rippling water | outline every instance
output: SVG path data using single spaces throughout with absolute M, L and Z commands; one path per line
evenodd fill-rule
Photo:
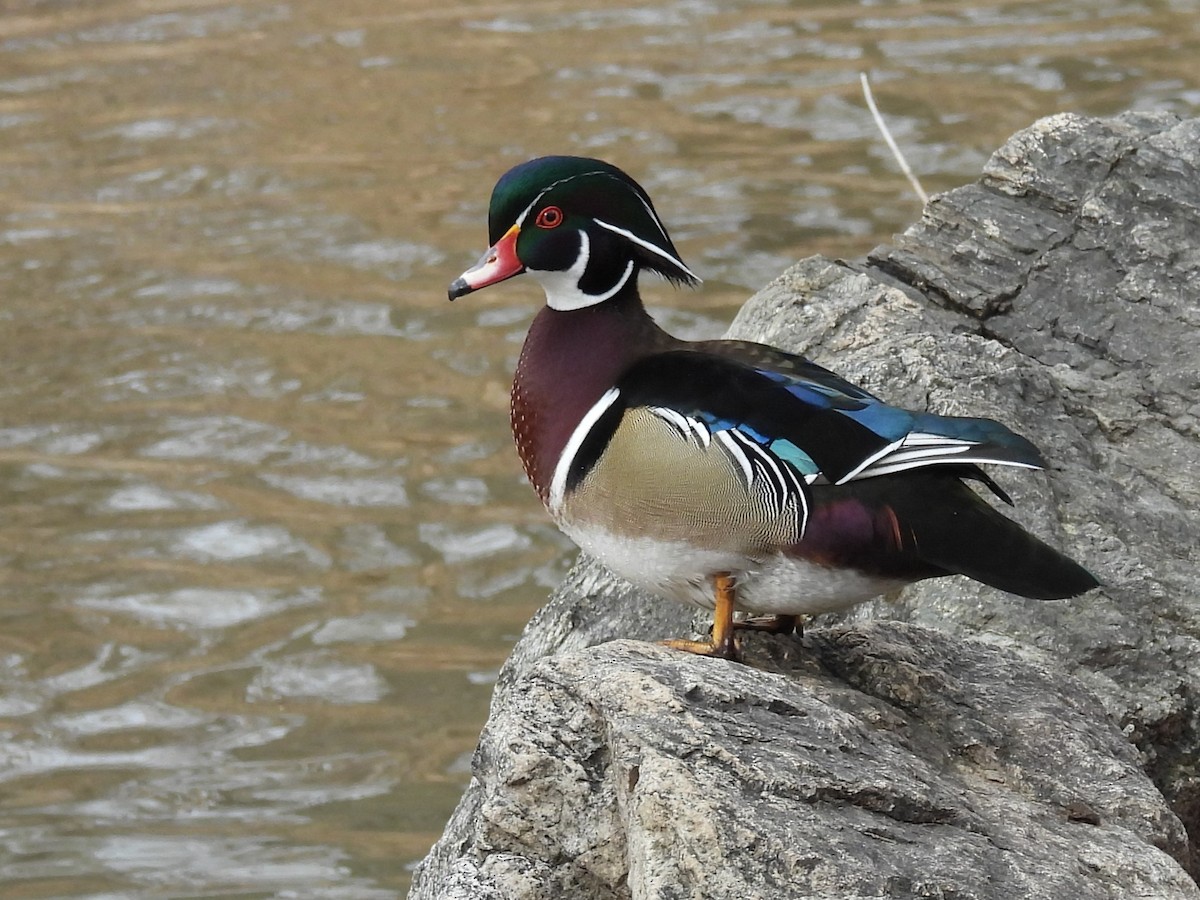
M 548 151 L 606 156 L 624 166 L 651 190 L 687 261 L 707 279 L 700 293 L 650 292 L 670 329 L 691 336 L 718 334 L 739 301 L 796 258 L 814 252 L 853 257 L 901 228 L 919 212 L 860 101 L 857 72 L 867 69 L 896 137 L 931 191 L 970 180 L 999 141 L 1040 115 L 1067 108 L 1100 115 L 1138 106 L 1194 114 L 1200 103 L 1198 3 L 676 2 L 645 4 L 384 2 L 14 2 L 0 16 L 0 807 L 0 895 L 18 897 L 398 897 L 465 783 L 496 670 L 526 619 L 565 571 L 572 554 L 521 481 L 506 426 L 507 380 L 538 290 L 519 280 L 448 306 L 444 286 L 482 250 L 490 185 L 509 164 Z

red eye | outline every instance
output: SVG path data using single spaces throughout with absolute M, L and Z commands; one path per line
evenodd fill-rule
M 561 209 L 555 206 L 548 206 L 540 211 L 535 220 L 535 224 L 539 227 L 547 229 L 555 228 L 562 223 L 564 217 Z

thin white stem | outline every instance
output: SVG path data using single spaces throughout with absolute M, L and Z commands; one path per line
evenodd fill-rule
M 914 191 L 923 203 L 928 202 L 928 195 L 913 172 L 905 159 L 880 113 L 875 102 L 867 74 L 864 72 L 859 75 L 865 99 L 876 124 L 903 173 L 907 178 Z

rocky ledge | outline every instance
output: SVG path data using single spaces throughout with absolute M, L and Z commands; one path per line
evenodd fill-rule
M 745 635 L 746 665 L 693 657 L 641 642 L 688 633 L 698 625 L 681 606 L 648 599 L 583 561 L 531 623 L 501 674 L 469 786 L 444 835 L 417 871 L 410 898 L 596 898 L 1023 898 L 1200 898 L 1195 880 L 1200 819 L 1200 602 L 1196 574 L 1200 540 L 1200 120 L 1131 113 L 1110 120 L 1055 115 L 1015 135 L 992 157 L 979 181 L 930 200 L 918 225 L 858 262 L 805 259 L 748 301 L 730 333 L 800 351 L 899 405 L 996 418 L 1015 426 L 1043 449 L 1053 469 L 1003 477 L 1022 521 L 1098 573 L 1105 587 L 1075 600 L 1037 603 L 1003 594 L 964 579 L 940 579 L 810 626 L 803 638 Z

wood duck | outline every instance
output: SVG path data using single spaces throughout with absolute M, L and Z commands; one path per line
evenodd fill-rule
M 449 286 L 450 300 L 521 274 L 530 273 L 545 290 L 546 303 L 533 320 L 517 364 L 511 394 L 511 425 L 524 470 L 555 522 L 578 546 L 632 583 L 654 593 L 714 610 L 711 641 L 666 641 L 675 648 L 736 659 L 734 610 L 763 614 L 780 630 L 790 630 L 797 616 L 843 609 L 922 579 L 959 574 L 1028 598 L 1059 599 L 1077 595 L 1099 584 L 1088 571 L 996 511 L 964 482 L 972 479 L 1012 504 L 979 463 L 1039 469 L 1046 463 L 1032 443 L 991 419 L 942 416 L 896 408 L 805 358 L 762 344 L 732 340 L 683 341 L 662 330 L 643 308 L 637 277 L 647 269 L 683 286 L 700 283 L 674 246 L 647 193 L 628 174 L 601 160 L 551 155 L 518 165 L 501 177 L 490 198 L 490 250 Z

